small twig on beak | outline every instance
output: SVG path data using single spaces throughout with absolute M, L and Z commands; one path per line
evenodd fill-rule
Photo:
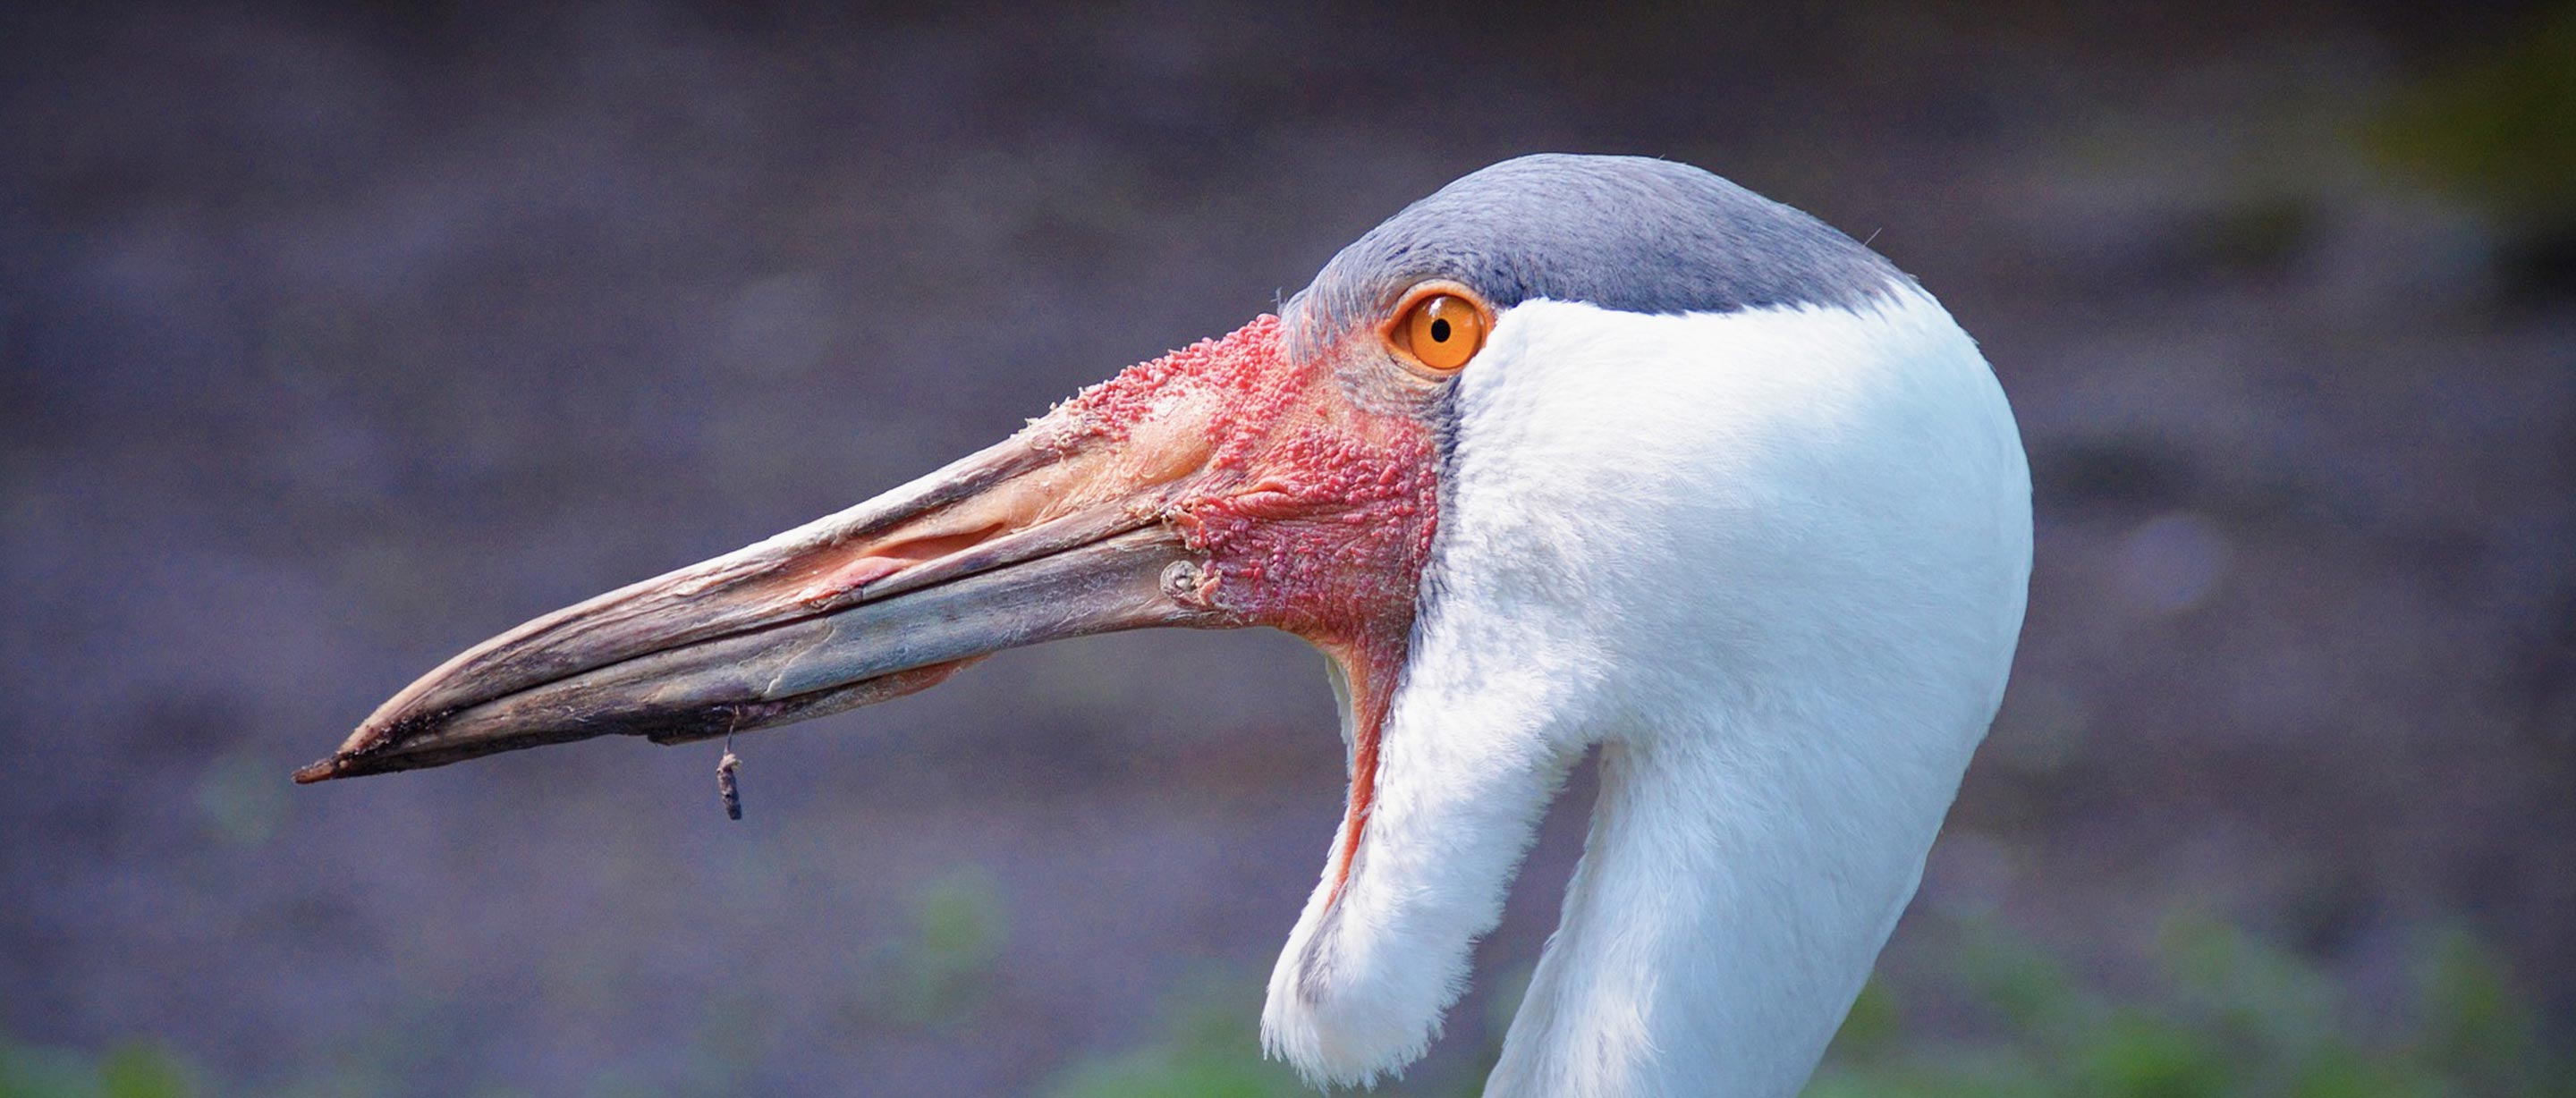
M 741 761 L 732 749 L 733 729 L 729 726 L 726 738 L 726 749 L 717 766 L 718 788 L 728 819 L 739 821 L 743 816 L 736 775 Z

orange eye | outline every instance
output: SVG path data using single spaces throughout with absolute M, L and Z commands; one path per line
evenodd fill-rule
M 1488 318 L 1482 307 L 1470 299 L 1451 293 L 1430 293 L 1413 302 L 1389 334 L 1398 347 L 1426 367 L 1445 373 L 1463 367 L 1481 348 L 1487 334 Z

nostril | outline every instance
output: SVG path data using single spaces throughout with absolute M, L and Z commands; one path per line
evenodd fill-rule
M 1178 601 L 1195 605 L 1203 605 L 1205 601 L 1201 597 L 1201 589 L 1204 579 L 1204 570 L 1197 562 L 1183 560 L 1173 562 L 1164 569 L 1160 578 L 1160 588 L 1166 596 Z

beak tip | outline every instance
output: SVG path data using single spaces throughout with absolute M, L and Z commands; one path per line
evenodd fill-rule
M 403 767 L 385 765 L 387 756 L 395 753 L 391 749 L 406 733 L 424 722 L 388 720 L 381 712 L 365 722 L 331 755 L 300 768 L 293 773 L 294 784 L 307 785 L 330 780 L 385 772 Z
M 347 769 L 342 756 L 336 754 L 296 770 L 293 775 L 294 782 L 299 785 L 312 784 L 347 775 Z

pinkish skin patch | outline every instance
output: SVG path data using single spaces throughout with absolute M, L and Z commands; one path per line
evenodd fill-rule
M 799 601 L 819 608 L 829 606 L 848 593 L 920 563 L 917 559 L 907 557 L 870 555 L 861 557 L 829 574 L 823 579 L 807 586 L 797 597 Z
M 1122 441 L 1161 407 L 1203 407 L 1212 452 L 1188 492 L 1165 516 L 1208 561 L 1199 597 L 1247 624 L 1269 625 L 1301 636 L 1339 660 L 1352 684 L 1356 721 L 1346 839 L 1337 856 L 1335 897 L 1346 883 L 1374 795 L 1380 731 L 1406 654 L 1420 580 L 1438 526 L 1435 448 L 1428 425 L 1408 414 L 1364 409 L 1345 393 L 1327 356 L 1301 362 L 1284 351 L 1279 318 L 1265 314 L 1234 332 L 1132 367 L 1070 400 L 1048 418 L 1082 436 Z

